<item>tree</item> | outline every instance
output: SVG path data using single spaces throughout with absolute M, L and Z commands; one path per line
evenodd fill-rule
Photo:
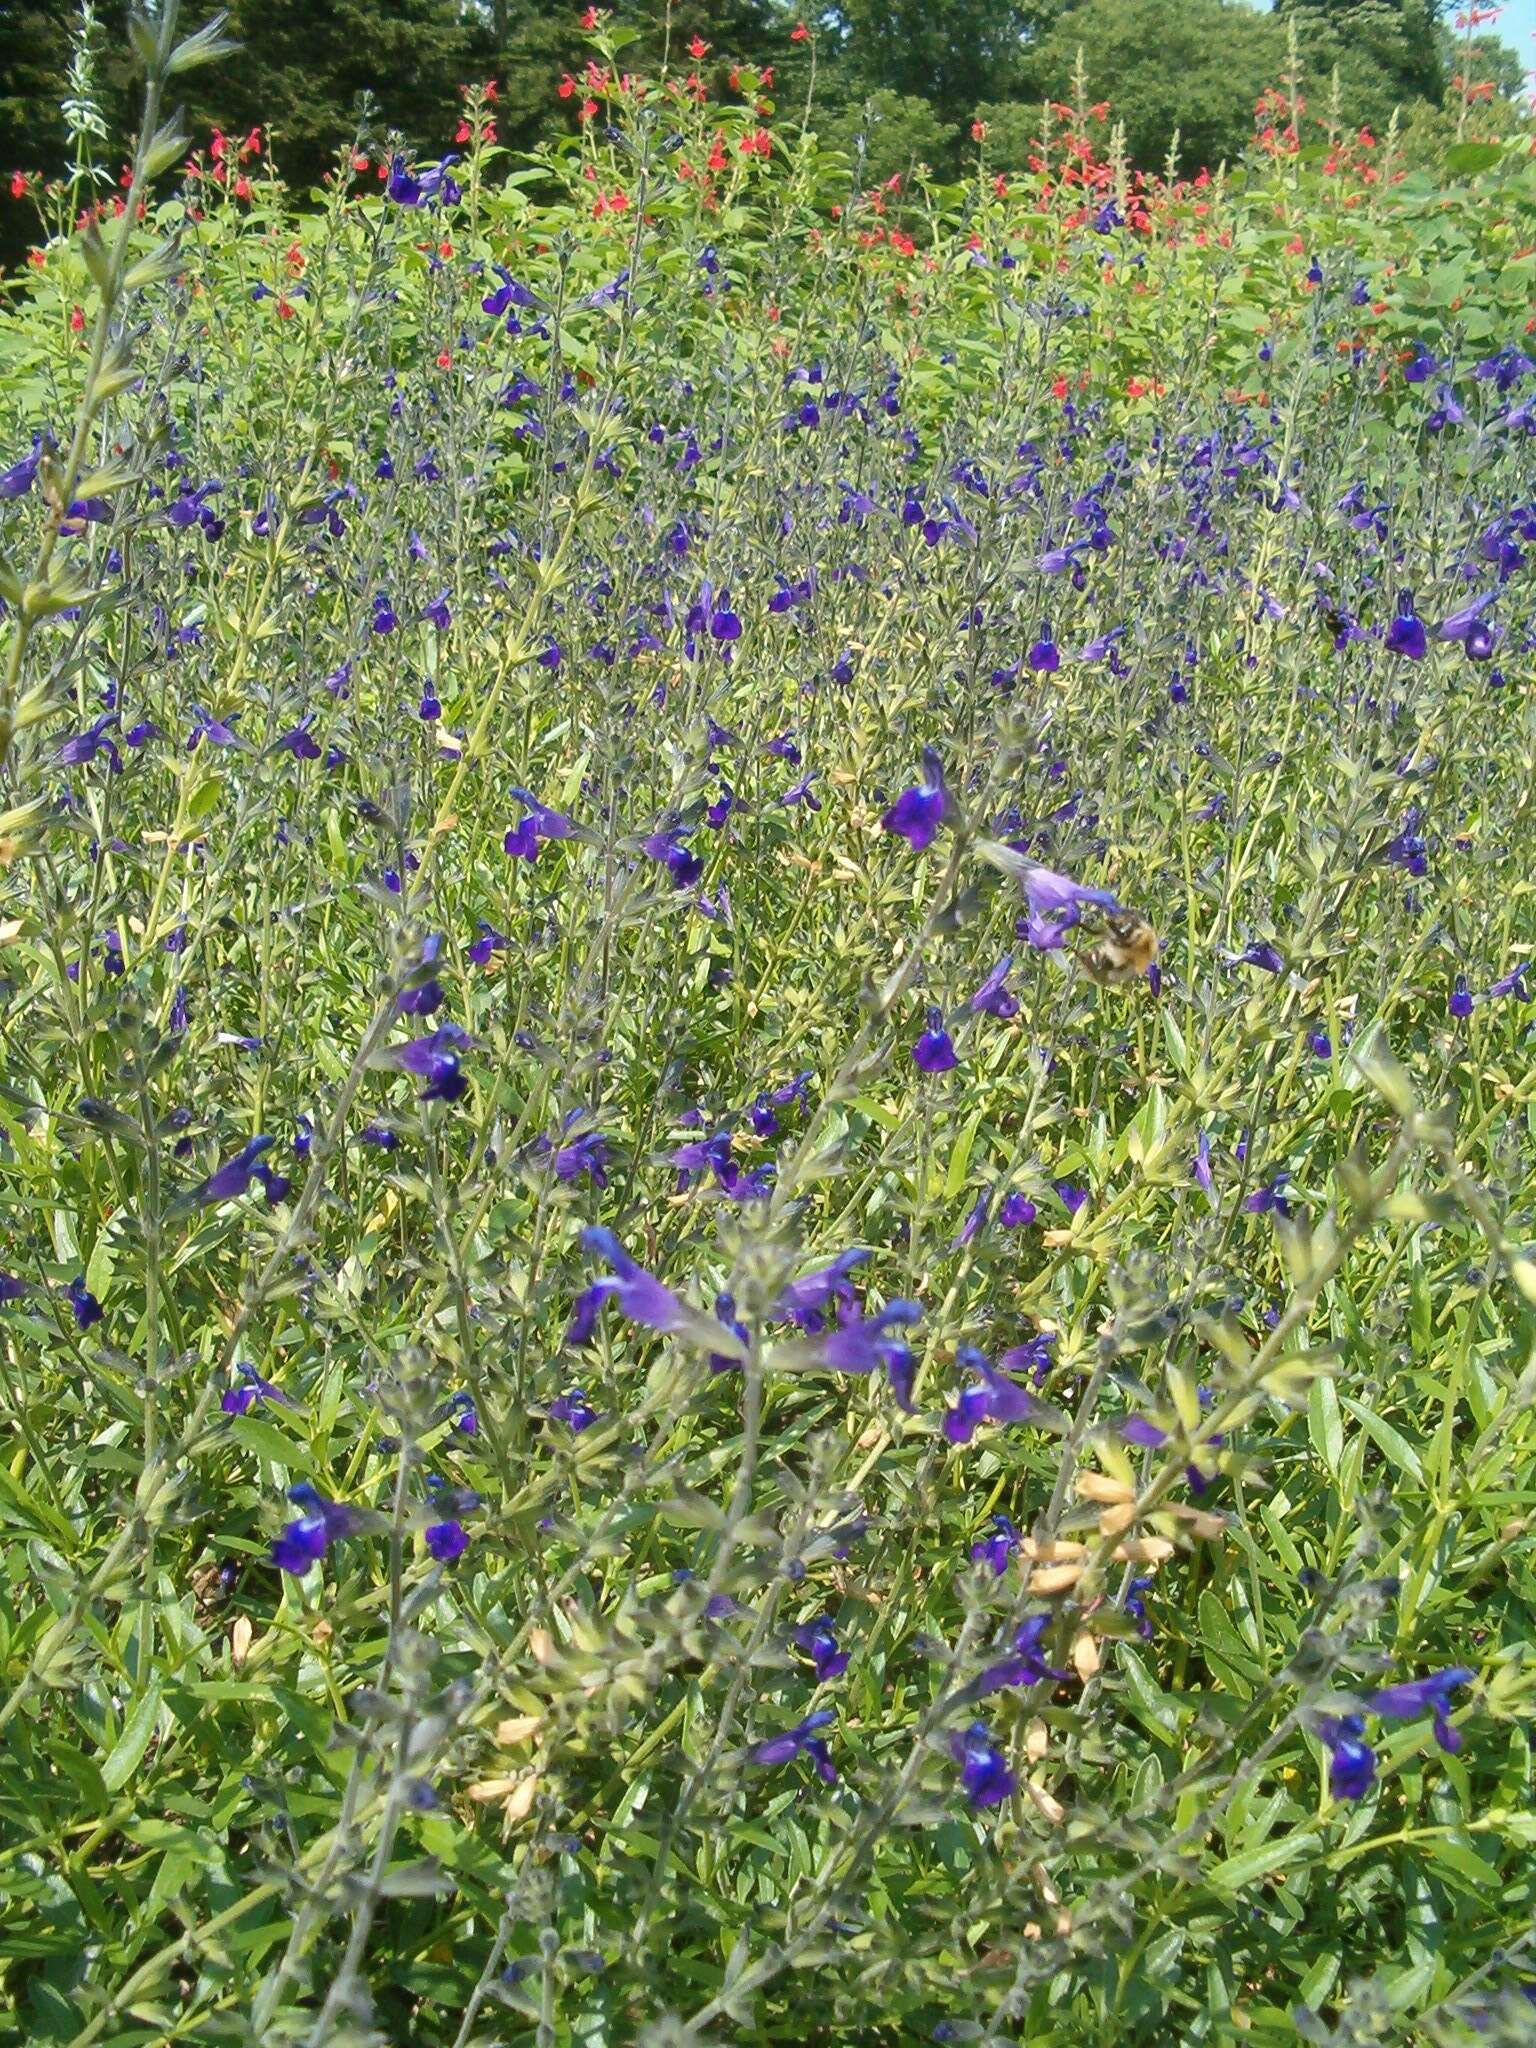
M 358 96 L 366 90 L 374 96 L 382 122 L 399 129 L 414 143 L 435 152 L 446 146 L 456 106 L 458 85 L 469 76 L 470 36 L 451 0 L 232 0 L 230 30 L 243 46 L 235 56 L 188 79 L 197 92 L 190 113 L 232 131 L 269 126 L 278 139 L 278 164 L 291 184 L 316 183 L 350 135 Z
M 1276 14 L 1295 26 L 1302 60 L 1313 79 L 1325 79 L 1338 68 L 1351 118 L 1383 123 L 1395 108 L 1421 100 L 1437 106 L 1443 101 L 1447 82 L 1437 0 L 1277 0 Z
M 1035 98 L 1062 99 L 1069 91 L 1079 50 L 1083 54 L 1090 100 L 1108 100 L 1114 117 L 1123 123 L 1131 161 L 1148 170 L 1160 168 L 1178 131 L 1181 166 L 1185 171 L 1239 156 L 1252 138 L 1254 105 L 1261 91 L 1275 83 L 1284 65 L 1286 36 L 1274 18 L 1224 0 L 1085 0 L 1071 7 L 1029 53 L 1028 76 Z
M 838 0 L 821 18 L 830 24 L 852 94 L 881 89 L 928 101 L 950 121 L 968 120 L 982 101 L 1007 96 L 1019 77 L 1027 45 L 1055 11 L 1048 0 Z

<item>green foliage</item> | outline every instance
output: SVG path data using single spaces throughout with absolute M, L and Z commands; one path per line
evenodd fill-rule
M 1030 80 L 1038 97 L 1069 99 L 1079 51 L 1083 58 L 1089 100 L 1110 102 L 1124 128 L 1131 161 L 1147 169 L 1160 168 L 1178 131 L 1181 165 L 1186 171 L 1240 157 L 1252 135 L 1255 101 L 1284 68 L 1284 34 L 1275 20 L 1233 0 L 1087 0 L 1068 8 L 1029 56 Z
M 968 2040 L 1078 2048 L 1522 2041 L 1536 1904 L 1530 1737 L 1536 1709 L 1536 1188 L 1532 1054 L 1533 579 L 1524 339 L 1536 214 L 1526 143 L 1453 142 L 1432 174 L 1381 148 L 1259 154 L 1199 187 L 1130 181 L 1093 115 L 997 125 L 963 184 L 913 177 L 902 214 L 794 128 L 656 84 L 602 88 L 601 115 L 524 167 L 482 131 L 462 146 L 460 195 L 392 201 L 370 170 L 304 209 L 253 160 L 250 196 L 141 150 L 124 213 L 58 229 L 0 327 L 0 1029 L 0 1419 L 0 2041 L 13 2048 L 301 2048 Z M 1103 903 L 1056 930 L 1028 893 L 1071 879 L 1155 919 L 1163 981 L 1094 979 Z M 929 103 L 887 97 L 872 134 L 903 173 L 944 133 Z M 907 1299 L 913 1398 L 851 1348 L 866 1321 Z M 1330 1717 L 1360 1712 L 1379 1765 L 1360 1799 L 1329 1789 Z M 273 1557 L 308 1485 L 348 1513 L 309 1571 Z M 1008 1358 L 1014 1405 L 965 1429 L 969 1345 Z M 851 1250 L 837 1342 L 784 1289 Z M 982 1714 L 1010 1783 L 973 1805 L 953 1743 Z M 1463 1666 L 1443 1730 L 1377 1689 Z M 926 849 L 881 824 L 899 791 L 938 805 L 931 747 L 948 780 Z M 177 55 L 146 32 L 152 129 Z M 783 1736 L 819 1710 L 832 1779 Z M 1481 594 L 1491 647 L 1435 632 Z M 801 1632 L 826 1620 L 849 1663 L 820 1672 Z M 1429 627 L 1416 659 L 1387 641 L 1405 599 Z M 917 1065 L 936 1008 L 956 1064 Z M 1014 1004 L 974 1002 L 1005 952 Z M 1024 1621 L 1049 1669 L 1015 1668 Z
M 873 92 L 864 101 L 816 122 L 821 144 L 845 157 L 860 188 L 883 184 L 897 175 L 906 178 L 918 165 L 943 169 L 952 156 L 956 139 L 954 129 L 945 123 L 928 100 L 884 89 Z

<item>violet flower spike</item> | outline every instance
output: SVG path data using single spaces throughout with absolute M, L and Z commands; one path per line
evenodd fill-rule
M 837 1781 L 837 1772 L 831 1760 L 826 1741 L 816 1731 L 831 1724 L 836 1719 L 833 1710 L 824 1709 L 811 1714 L 791 1729 L 754 1745 L 747 1751 L 746 1762 L 759 1766 L 772 1766 L 790 1762 L 796 1755 L 803 1754 L 812 1762 L 822 1782 L 830 1785 Z
M 952 825 L 958 820 L 959 811 L 946 785 L 942 761 L 933 748 L 924 748 L 922 757 L 925 777 L 923 782 L 902 792 L 882 816 L 881 824 L 888 833 L 905 838 L 914 851 L 926 850 L 943 826 Z

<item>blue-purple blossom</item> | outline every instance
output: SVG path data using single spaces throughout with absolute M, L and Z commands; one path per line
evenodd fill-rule
M 914 850 L 921 851 L 930 845 L 942 827 L 956 822 L 959 812 L 947 788 L 941 759 L 933 748 L 924 748 L 922 756 L 926 780 L 904 791 L 883 814 L 881 824 L 886 831 L 904 838 Z
M 584 1393 L 578 1386 L 565 1391 L 548 1405 L 547 1413 L 551 1419 L 562 1423 L 575 1434 L 579 1434 L 599 1419 L 598 1412 L 591 1406 Z
M 1367 1795 L 1375 1781 L 1377 1768 L 1376 1754 L 1364 1738 L 1364 1721 L 1359 1714 L 1320 1717 L 1316 1725 L 1318 1735 L 1329 1752 L 1330 1766 L 1329 1784 L 1332 1796 L 1339 1800 L 1359 1800 Z
M 980 1697 L 1000 1689 L 1039 1682 L 1043 1680 L 1064 1681 L 1068 1675 L 1065 1670 L 1047 1665 L 1041 1652 L 1041 1641 L 1054 1620 L 1050 1611 L 1042 1611 L 1026 1619 L 1015 1631 L 1013 1652 L 983 1670 L 972 1689 L 973 1697 Z
M 956 1362 L 973 1376 L 977 1383 L 963 1390 L 943 1418 L 943 1433 L 949 1442 L 960 1447 L 968 1443 L 983 1422 L 1005 1423 L 1037 1419 L 1042 1411 L 1036 1399 L 999 1370 L 973 1345 L 960 1345 L 956 1353 Z
M 461 1521 L 453 1516 L 426 1526 L 424 1533 L 427 1548 L 432 1557 L 440 1563 L 451 1563 L 458 1559 L 468 1546 L 468 1536 Z
M 104 1311 L 100 1302 L 87 1287 L 85 1277 L 82 1273 L 70 1281 L 66 1290 L 77 1329 L 83 1331 L 102 1319 Z
M 397 1009 L 405 1015 L 429 1016 L 446 1001 L 445 993 L 436 977 L 435 968 L 443 943 L 442 934 L 432 933 L 423 941 L 418 964 L 405 976 L 405 984 L 397 998 Z
M 116 712 L 107 712 L 82 732 L 67 739 L 58 747 L 56 759 L 59 766 L 77 766 L 87 764 L 99 754 L 106 755 L 112 773 L 121 772 L 122 760 L 115 743 L 109 736 L 108 729 L 119 722 Z
M 818 1361 L 831 1370 L 866 1375 L 882 1366 L 899 1406 L 910 1414 L 916 1367 L 915 1357 L 904 1341 L 891 1335 L 892 1330 L 908 1327 L 921 1320 L 922 1308 L 914 1301 L 897 1297 L 872 1318 L 865 1318 L 857 1303 L 840 1308 L 838 1327 L 824 1334 L 818 1346 Z
M 247 1414 L 260 1401 L 270 1401 L 277 1405 L 290 1408 L 295 1405 L 288 1395 L 263 1376 L 252 1363 L 237 1360 L 235 1367 L 243 1382 L 227 1389 L 222 1396 L 220 1404 L 222 1411 L 234 1415 Z
M 969 1000 L 969 1008 L 976 1012 L 984 1012 L 1005 1020 L 1017 1014 L 1020 1006 L 1018 997 L 1006 988 L 1006 983 L 1013 964 L 1013 953 L 1007 953 L 997 963 Z
M 1024 1227 L 1034 1222 L 1038 1212 L 1036 1204 L 1020 1191 L 1013 1191 L 1006 1196 L 1000 1208 L 998 1221 L 1001 1227 L 1010 1228 Z
M 1006 1572 L 1014 1551 L 1020 1541 L 1020 1533 L 1008 1515 L 996 1511 L 991 1517 L 991 1534 L 978 1539 L 971 1547 L 970 1556 L 974 1563 L 987 1566 L 996 1577 L 1002 1577 Z
M 195 1192 L 195 1199 L 206 1205 L 236 1198 L 245 1193 L 253 1179 L 262 1177 L 259 1168 L 260 1157 L 274 1142 L 272 1137 L 258 1134 L 249 1140 L 234 1157 L 224 1163 L 202 1182 Z
M 835 1721 L 835 1713 L 828 1708 L 812 1713 L 794 1727 L 749 1748 L 745 1759 L 750 1765 L 775 1766 L 791 1761 L 795 1756 L 803 1754 L 810 1760 L 823 1782 L 830 1785 L 837 1781 L 837 1772 L 831 1760 L 826 1740 L 816 1732 Z
M 288 1500 L 302 1510 L 300 1516 L 289 1523 L 271 1545 L 271 1560 L 279 1569 L 301 1577 L 324 1555 L 330 1544 L 356 1531 L 361 1520 L 355 1510 L 326 1499 L 307 1481 L 289 1489 Z
M 919 1070 L 928 1074 L 939 1074 L 950 1070 L 958 1064 L 958 1057 L 949 1034 L 945 1029 L 942 1009 L 931 1006 L 927 1013 L 926 1028 L 912 1047 L 912 1059 Z
M 1426 1713 L 1432 1714 L 1435 1740 L 1442 1750 L 1454 1753 L 1462 1747 L 1462 1737 L 1449 1720 L 1450 1694 L 1473 1681 L 1475 1673 L 1468 1667 L 1451 1667 L 1418 1680 L 1406 1682 L 1377 1691 L 1368 1696 L 1365 1703 L 1370 1710 L 1387 1719 L 1410 1720 Z
M 823 1616 L 814 1622 L 797 1626 L 793 1631 L 793 1643 L 811 1658 L 817 1683 L 825 1683 L 843 1674 L 849 1663 L 849 1652 L 839 1649 L 831 1617 Z
M 746 1348 L 732 1330 L 684 1304 L 652 1274 L 637 1265 L 610 1230 L 601 1226 L 590 1226 L 582 1232 L 582 1247 L 615 1268 L 612 1275 L 596 1281 L 577 1298 L 565 1341 L 572 1345 L 589 1341 L 605 1303 L 611 1298 L 628 1320 L 665 1333 L 682 1336 L 710 1352 L 742 1358 Z
M 467 1033 L 455 1023 L 446 1022 L 430 1033 L 391 1050 L 384 1056 L 390 1064 L 423 1080 L 420 1100 L 457 1100 L 466 1090 L 468 1082 L 461 1070 L 459 1054 L 475 1043 Z
M 1396 614 L 1389 627 L 1385 642 L 1387 651 L 1415 661 L 1423 660 L 1427 652 L 1427 636 L 1425 627 L 1414 611 L 1412 593 L 1404 592 L 1399 598 Z
M 963 1732 L 957 1731 L 950 1738 L 951 1755 L 961 1767 L 961 1782 L 973 1810 L 984 1810 L 1001 1804 L 1015 1792 L 1018 1781 L 999 1748 L 994 1744 L 984 1723 L 977 1721 Z
M 774 1312 L 807 1331 L 818 1332 L 825 1326 L 825 1310 L 832 1304 L 852 1307 L 855 1298 L 847 1277 L 851 1270 L 870 1256 L 867 1249 L 855 1247 L 841 1253 L 832 1261 L 787 1284 L 778 1297 Z

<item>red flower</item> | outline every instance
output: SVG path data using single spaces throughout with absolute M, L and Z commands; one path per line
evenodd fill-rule
M 562 100 L 571 98 L 576 90 L 576 82 L 570 74 L 566 73 L 562 77 L 557 87 L 557 94 Z
M 800 43 L 809 39 L 810 32 L 807 26 L 801 21 L 791 30 L 789 39 L 793 43 Z
M 580 25 L 583 30 L 590 33 L 598 27 L 597 8 L 590 4 L 580 18 Z
M 970 127 L 970 136 L 973 142 L 980 143 L 984 141 L 988 132 L 988 124 L 978 118 L 973 121 Z
M 696 62 L 702 59 L 708 52 L 711 46 L 696 33 L 691 39 L 687 47 L 689 55 Z
M 72 332 L 78 333 L 83 331 L 85 323 L 83 311 L 79 305 L 72 308 L 69 319 L 69 325 Z
M 17 170 L 12 172 L 9 183 L 10 196 L 14 199 L 20 199 L 25 196 L 27 189 L 27 176 L 22 172 Z

